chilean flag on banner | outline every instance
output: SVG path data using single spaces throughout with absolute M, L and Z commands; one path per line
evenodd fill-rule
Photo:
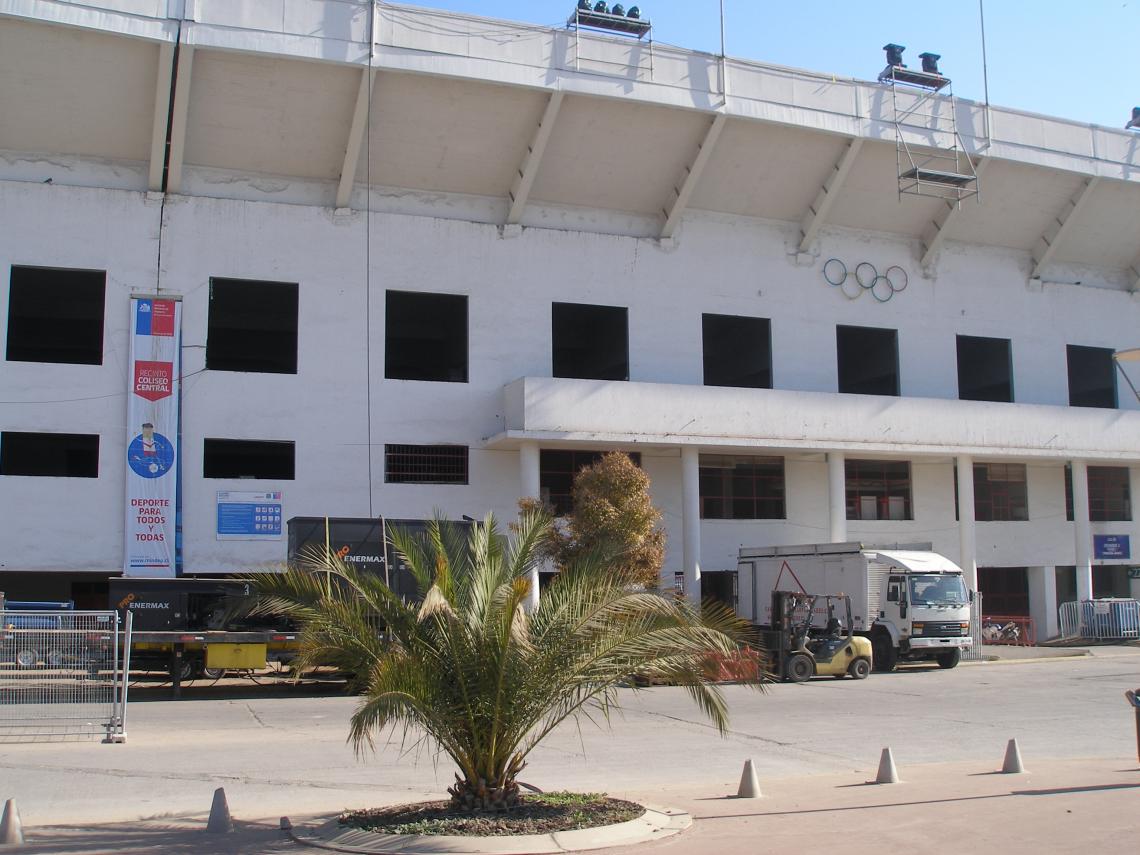
M 180 381 L 180 301 L 167 299 L 133 298 L 126 445 L 126 479 L 124 576 L 176 576 L 179 570 L 177 545 L 180 495 L 179 435 Z

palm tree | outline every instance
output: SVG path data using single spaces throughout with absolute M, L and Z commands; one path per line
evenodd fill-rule
M 323 555 L 306 567 L 250 577 L 261 594 L 259 610 L 288 614 L 302 624 L 300 668 L 329 662 L 352 672 L 363 699 L 351 719 L 350 739 L 358 753 L 374 747 L 374 736 L 390 724 L 435 743 L 459 768 L 449 792 L 455 809 L 500 810 L 519 803 L 518 777 L 530 752 L 566 718 L 599 712 L 604 718 L 620 703 L 618 688 L 639 677 L 682 684 L 720 732 L 726 732 L 728 717 L 722 693 L 703 676 L 709 655 L 735 653 L 748 627 L 724 607 L 708 606 L 700 614 L 681 600 L 633 588 L 618 562 L 598 553 L 581 557 L 557 575 L 532 613 L 526 611 L 530 571 L 552 526 L 548 515 L 533 510 L 522 514 L 511 539 L 500 535 L 493 515 L 467 532 L 437 516 L 420 537 L 397 531 L 390 536 L 415 578 L 422 600 L 403 603 L 380 578 Z

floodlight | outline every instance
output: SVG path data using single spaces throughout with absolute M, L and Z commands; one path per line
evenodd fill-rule
M 889 43 L 882 48 L 887 53 L 887 62 L 888 66 L 906 67 L 902 61 L 902 53 L 906 50 L 905 46 Z
M 594 6 L 592 10 L 596 13 L 608 14 L 608 8 L 607 3 L 602 0 L 598 0 Z
M 938 61 L 941 57 L 940 55 L 928 52 L 918 55 L 922 61 L 922 71 L 926 73 L 941 75 L 937 65 Z
M 1125 129 L 1130 129 L 1135 128 L 1140 129 L 1140 106 L 1132 107 L 1131 120 L 1125 125 Z
M 617 16 L 625 16 L 625 8 L 619 3 L 617 3 L 612 6 L 610 10 L 610 14 Z
M 627 17 L 631 19 L 640 19 L 641 13 L 639 7 L 635 5 L 630 8 L 627 12 Z
M 592 11 L 592 5 L 591 0 L 578 0 L 577 6 L 578 10 L 588 12 Z

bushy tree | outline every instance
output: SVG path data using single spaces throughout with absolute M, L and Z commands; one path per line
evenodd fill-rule
M 721 733 L 727 729 L 727 709 L 718 687 L 709 683 L 704 668 L 710 656 L 733 654 L 748 627 L 726 609 L 693 610 L 687 603 L 631 587 L 630 564 L 609 561 L 601 551 L 582 553 L 563 566 L 532 614 L 526 612 L 531 569 L 540 558 L 537 548 L 549 534 L 552 519 L 541 511 L 524 512 L 511 539 L 500 536 L 492 516 L 468 532 L 437 518 L 423 536 L 394 531 L 391 539 L 414 575 L 422 599 L 414 603 L 402 601 L 378 576 L 322 555 L 315 570 L 297 566 L 284 573 L 249 576 L 260 593 L 259 611 L 288 614 L 302 624 L 300 668 L 331 661 L 354 673 L 364 697 L 351 719 L 350 738 L 359 752 L 373 745 L 375 736 L 390 724 L 434 743 L 459 767 L 450 795 L 456 809 L 507 809 L 519 801 L 518 777 L 530 752 L 564 720 L 592 710 L 606 716 L 621 701 L 618 689 L 633 677 L 682 685 Z
M 547 552 L 560 567 L 572 564 L 581 556 L 595 550 L 605 552 L 634 583 L 653 588 L 658 587 L 665 548 L 665 531 L 659 527 L 661 516 L 649 497 L 649 477 L 624 452 L 614 451 L 605 454 L 595 463 L 580 470 L 575 476 L 572 491 L 572 510 L 563 529 L 553 529 Z M 522 507 L 534 507 L 524 499 Z

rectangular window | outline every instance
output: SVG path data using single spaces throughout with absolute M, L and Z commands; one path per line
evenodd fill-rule
M 900 394 L 897 330 L 850 326 L 837 326 L 838 392 L 845 393 L 896 396 Z
M 207 438 L 204 442 L 203 477 L 221 479 L 246 479 L 293 480 L 295 476 L 295 444 L 291 441 L 268 441 Z
M 468 447 L 456 445 L 429 445 L 385 444 L 385 479 L 387 483 L 420 484 L 441 484 L 468 485 Z
M 780 457 L 701 455 L 699 472 L 700 516 L 704 519 L 785 519 L 785 488 L 784 459 Z
M 1011 355 L 1011 343 L 1009 339 L 993 338 L 959 335 L 957 339 L 957 363 L 959 399 L 978 401 L 1013 402 L 1013 389 Z
M 0 475 L 98 478 L 100 435 L 89 435 L 3 431 L 0 435 Z
M 732 316 L 715 314 L 702 314 L 704 385 L 749 388 L 772 388 L 770 319 L 765 318 Z
M 104 309 L 106 272 L 97 271 L 14 266 L 11 268 L 6 353 L 7 361 L 101 365 L 103 361 Z
M 1025 521 L 1029 520 L 1027 498 L 1027 470 L 1025 464 L 975 463 L 973 468 L 975 505 L 975 520 L 980 521 Z
M 398 291 L 386 291 L 385 325 L 385 378 L 390 379 L 466 383 L 468 379 L 468 298 L 463 295 Z
M 579 470 L 600 460 L 605 452 L 589 450 L 550 450 L 540 450 L 540 489 L 542 501 L 552 507 L 558 516 L 568 515 L 572 509 L 572 494 L 573 480 Z M 641 455 L 635 452 L 628 454 L 636 466 L 641 466 Z
M 1070 406 L 1078 406 L 1104 408 L 1115 408 L 1117 404 L 1116 372 L 1112 349 L 1072 345 L 1067 345 L 1067 357 L 1069 400 Z
M 211 278 L 206 356 L 206 368 L 210 370 L 291 374 L 297 374 L 298 312 L 298 284 L 289 283 L 219 278 Z
M 846 500 L 848 520 L 912 520 L 911 497 L 911 483 L 909 462 L 874 460 L 846 460 Z
M 1089 520 L 1094 522 L 1132 521 L 1129 468 L 1124 467 L 1088 466 Z M 1074 520 L 1071 466 L 1065 466 L 1066 519 L 1070 521 Z
M 628 332 L 628 312 L 627 308 L 556 302 L 552 304 L 552 372 L 554 377 L 605 380 L 629 380 Z

